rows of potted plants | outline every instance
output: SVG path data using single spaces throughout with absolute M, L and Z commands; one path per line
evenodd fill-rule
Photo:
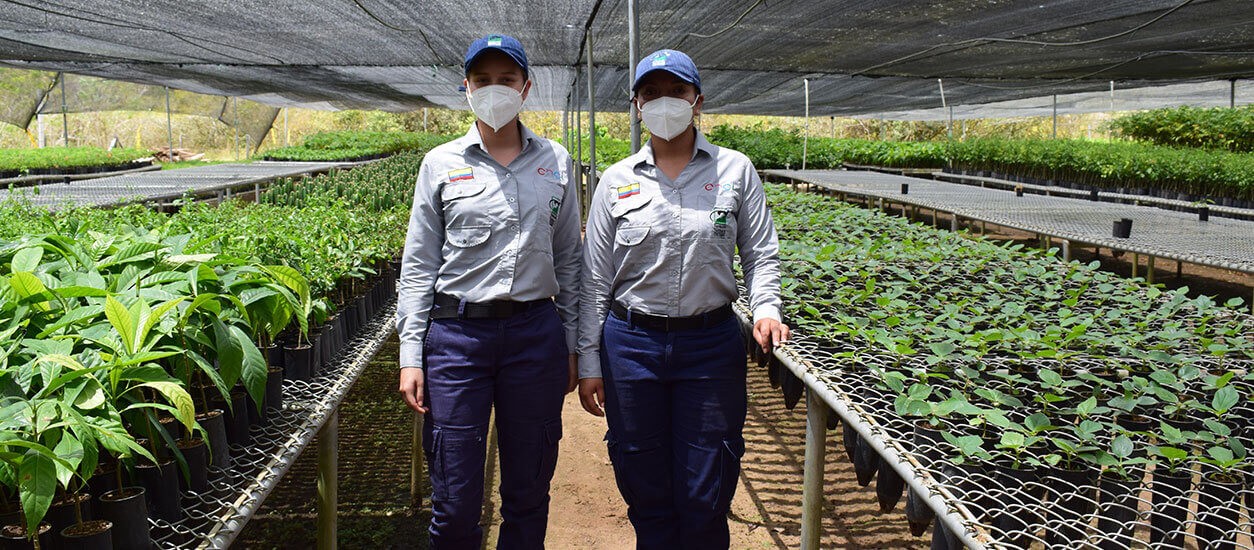
M 415 132 L 387 132 L 349 131 L 318 132 L 304 139 L 301 145 L 272 149 L 265 152 L 262 156 L 263 160 L 286 161 L 362 161 L 386 157 L 404 151 L 424 151 L 455 137 Z
M 122 148 L 110 150 L 94 147 L 50 147 L 31 149 L 0 149 L 0 179 L 26 175 L 83 174 L 146 166 L 151 164 L 151 154 L 141 149 L 130 149 Z
M 965 234 L 940 232 L 813 195 L 795 194 L 773 185 L 768 192 L 781 237 L 787 316 L 824 356 L 828 383 L 856 396 L 861 406 L 916 453 L 937 478 L 947 479 L 998 539 L 1018 548 L 1035 542 L 1072 547 L 1089 536 L 1105 547 L 1125 547 L 1137 519 L 1136 499 L 1146 490 L 1154 506 L 1148 521 L 1150 541 L 1177 548 L 1187 535 L 1216 546 L 1231 543 L 1240 510 L 1239 495 L 1254 495 L 1245 484 L 1254 408 L 1247 403 L 1254 387 L 1254 322 L 1236 308 L 1119 278 L 1078 263 L 1060 264 L 1047 254 L 998 245 Z M 901 481 L 854 437 L 847 439 L 862 482 L 880 474 L 880 482 L 898 487 L 881 495 L 891 507 L 901 495 Z M 1184 521 L 1190 499 L 1207 503 L 1192 521 Z M 796 403 L 799 386 L 776 374 Z M 1087 526 L 1095 514 L 1103 532 L 1088 533 Z M 927 516 L 915 505 L 916 520 Z
M 939 142 L 895 142 L 811 137 L 808 144 L 807 167 L 813 169 L 840 168 L 843 163 L 902 168 L 942 168 L 1034 183 L 1142 194 L 1190 201 L 1208 199 L 1218 204 L 1249 207 L 1254 204 L 1254 159 L 1248 154 L 1206 149 L 1187 149 L 1127 142 L 1105 143 L 1076 140 L 1013 140 L 991 139 Z M 718 126 L 708 135 L 712 142 L 742 151 L 752 159 L 758 169 L 799 168 L 802 163 L 802 137 L 794 132 Z
M 188 204 L 172 215 L 133 206 L 109 210 L 68 209 L 49 214 L 15 199 L 0 206 L 0 411 L 0 503 L 9 535 L 26 546 L 45 544 L 109 548 L 110 542 L 76 540 L 77 535 L 113 536 L 113 548 L 148 548 L 148 516 L 173 524 L 181 518 L 180 494 L 205 492 L 214 476 L 230 465 L 232 446 L 249 446 L 250 426 L 265 422 L 282 402 L 282 380 L 307 380 L 316 375 L 394 294 L 395 258 L 402 247 L 408 202 L 397 182 L 415 180 L 418 166 L 412 157 L 384 160 L 359 173 L 351 171 L 310 179 L 273 192 L 301 195 L 300 202 L 276 197 L 266 203 Z M 337 194 L 343 185 L 372 190 L 369 199 Z
M 1238 152 L 1254 152 L 1254 106 L 1246 105 L 1234 108 L 1200 108 L 1185 106 L 1144 111 L 1119 116 L 1111 121 L 1111 125 L 1123 136 L 1140 141 L 1180 147 L 1198 147 L 1222 149 Z

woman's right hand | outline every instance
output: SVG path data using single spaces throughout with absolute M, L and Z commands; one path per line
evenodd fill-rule
M 604 386 L 602 378 L 584 378 L 579 380 L 579 395 L 582 406 L 589 413 L 595 416 L 602 417 L 605 415 L 604 406 L 605 401 Z
M 427 413 L 429 409 L 424 404 L 424 373 L 422 368 L 410 367 L 410 368 L 400 368 L 400 376 L 399 391 L 402 395 L 407 405 L 412 409 L 423 414 Z

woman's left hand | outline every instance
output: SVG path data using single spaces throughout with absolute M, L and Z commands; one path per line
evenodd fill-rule
M 753 335 L 755 339 L 759 344 L 764 352 L 769 353 L 774 346 L 787 341 L 790 336 L 790 331 L 788 326 L 774 319 L 765 318 L 755 321 L 753 329 Z

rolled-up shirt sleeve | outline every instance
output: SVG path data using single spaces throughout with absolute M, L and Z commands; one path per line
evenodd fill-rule
M 740 225 L 737 235 L 737 245 L 754 321 L 761 319 L 781 319 L 779 248 L 777 234 L 768 208 L 762 183 L 751 163 L 746 163 L 746 173 L 742 180 L 746 186 L 742 193 L 743 201 L 740 213 Z
M 399 351 L 399 363 L 402 368 L 423 367 L 422 349 L 434 296 L 434 286 L 442 261 L 442 252 L 444 237 L 444 223 L 438 196 L 438 182 L 434 181 L 429 165 L 425 161 L 421 167 L 416 185 L 402 261 L 401 275 L 397 287 L 397 330 L 400 344 Z
M 572 353 L 576 353 L 578 341 L 578 327 L 582 257 L 582 249 L 580 237 L 581 214 L 576 183 L 572 171 L 572 162 L 566 153 L 567 180 L 561 209 L 554 228 L 553 250 L 554 254 L 554 269 L 559 288 L 556 298 L 556 306 L 564 327 L 567 349 Z
M 602 328 L 608 313 L 615 269 L 613 262 L 614 227 L 611 218 L 608 194 L 605 190 L 608 178 L 602 180 L 593 195 L 589 211 L 585 234 L 579 322 L 578 359 L 578 378 L 601 378 L 600 352 Z

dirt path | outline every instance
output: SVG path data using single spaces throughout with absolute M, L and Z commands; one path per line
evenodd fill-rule
M 339 546 L 346 549 L 427 548 L 425 529 L 431 515 L 426 504 L 416 509 L 409 505 L 410 414 L 395 394 L 396 345 L 394 337 L 380 352 L 348 396 L 341 409 L 340 443 Z M 778 392 L 769 387 L 764 371 L 751 367 L 749 408 L 745 432 L 747 450 L 731 516 L 732 549 L 797 548 L 800 542 L 801 486 L 804 443 L 804 403 L 789 412 Z M 603 440 L 604 421 L 585 413 L 571 394 L 563 409 L 564 436 L 553 486 L 547 547 L 554 549 L 634 549 L 634 536 L 614 481 Z M 823 548 L 884 549 L 927 548 L 929 537 L 910 537 L 901 508 L 880 515 L 872 487 L 858 487 L 840 441 L 839 431 L 829 433 Z M 235 543 L 237 548 L 311 548 L 315 545 L 316 445 L 311 444 Z M 498 498 L 493 489 L 484 519 L 488 549 L 493 547 L 499 523 Z M 487 474 L 495 478 L 495 465 Z

